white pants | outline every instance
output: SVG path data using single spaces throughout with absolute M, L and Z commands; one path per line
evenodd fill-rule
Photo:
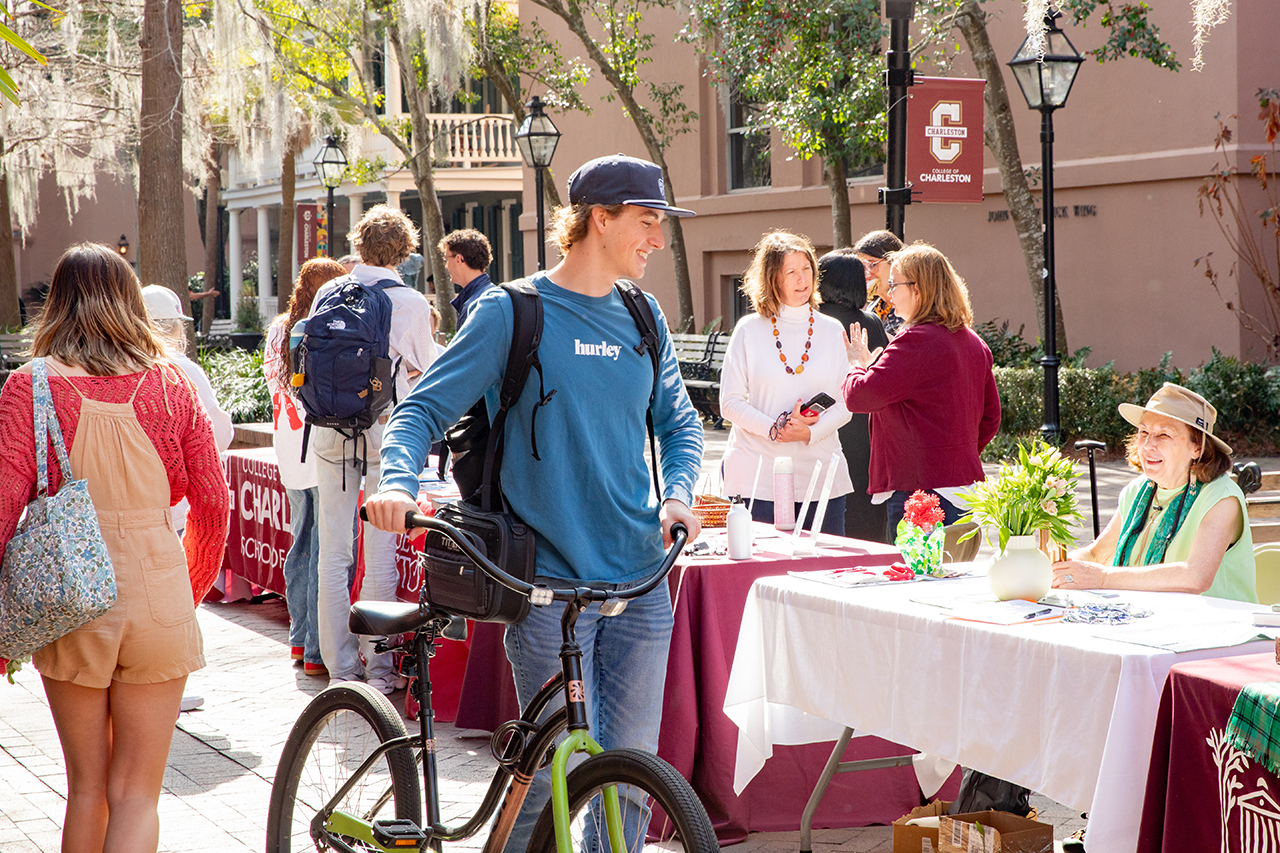
M 380 449 L 384 423 L 376 423 L 354 442 L 332 429 L 312 428 L 308 452 L 315 455 L 318 480 L 316 512 L 319 544 L 317 605 L 318 634 L 321 656 L 331 678 L 351 680 L 361 678 L 360 644 L 368 663 L 364 676 L 373 679 L 392 675 L 391 655 L 374 656 L 369 640 L 360 641 L 347 629 L 350 606 L 350 570 L 354 565 L 361 463 L 367 457 L 366 496 L 377 492 L 380 479 Z M 396 536 L 364 524 L 364 575 L 360 600 L 394 601 L 398 580 L 395 557 Z

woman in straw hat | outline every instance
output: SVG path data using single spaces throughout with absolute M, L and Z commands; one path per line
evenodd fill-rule
M 1053 586 L 1075 589 L 1115 588 L 1190 592 L 1255 603 L 1255 564 L 1243 493 L 1229 476 L 1231 448 L 1214 434 L 1217 410 L 1200 395 L 1174 383 L 1165 383 L 1143 407 L 1121 403 L 1119 413 L 1137 428 L 1126 444 L 1130 466 L 1143 472 L 1121 492 L 1118 511 L 1093 543 L 1069 554 L 1069 560 L 1055 564 Z

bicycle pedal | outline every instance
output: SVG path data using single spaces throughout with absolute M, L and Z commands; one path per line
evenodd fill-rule
M 384 848 L 396 849 L 401 848 L 420 848 L 427 840 L 427 834 L 412 821 L 405 819 L 378 819 L 373 822 L 372 829 L 373 839 Z

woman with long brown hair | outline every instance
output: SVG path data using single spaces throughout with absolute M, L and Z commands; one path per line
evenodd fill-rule
M 292 368 L 289 354 L 291 329 L 308 316 L 317 291 L 324 284 L 346 274 L 344 266 L 332 258 L 309 259 L 302 265 L 286 310 L 273 321 L 266 334 L 263 369 L 272 398 L 273 416 L 273 439 L 281 481 L 290 505 L 290 523 L 293 541 L 283 567 L 287 606 L 290 617 L 290 654 L 293 661 L 300 661 L 306 675 L 326 676 L 328 672 L 322 661 L 317 632 L 317 579 L 319 547 L 316 521 L 317 477 L 313 456 L 304 464 L 301 459 L 304 414 L 300 407 L 292 386 Z
M 33 372 L 46 372 L 73 475 L 86 480 L 116 576 L 118 597 L 111 611 L 34 653 L 32 661 L 41 675 L 67 765 L 68 793 L 62 851 L 157 850 L 159 829 L 157 807 L 173 730 L 188 673 L 205 666 L 195 606 L 207 592 L 223 559 L 230 499 L 209 420 L 184 373 L 164 358 L 164 348 L 146 314 L 139 282 L 114 247 L 84 243 L 70 248 L 57 263 L 31 349 L 36 359 L 9 377 L 0 399 L 0 550 L 6 549 L 24 507 L 35 495 L 37 478 L 33 418 Z M 178 540 L 169 509 L 185 496 L 191 503 L 184 539 Z M 61 471 L 54 465 L 48 473 L 51 492 L 61 486 Z

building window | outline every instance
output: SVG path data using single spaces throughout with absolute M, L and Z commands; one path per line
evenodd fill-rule
M 770 135 L 768 131 L 748 126 L 759 113 L 758 107 L 746 101 L 735 91 L 730 90 L 727 109 L 728 125 L 727 131 L 728 151 L 728 181 L 730 190 L 771 186 Z

